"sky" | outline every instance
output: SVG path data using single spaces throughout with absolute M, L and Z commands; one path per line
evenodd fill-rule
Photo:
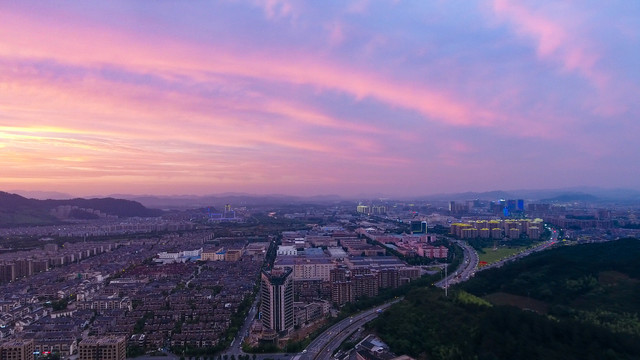
M 193 1 L 0 1 L 0 190 L 18 189 L 66 192 L 78 196 L 105 194 L 201 195 L 228 192 L 304 195 L 333 194 L 419 195 L 451 192 L 591 186 L 640 189 L 640 1 L 597 0 L 305 1 L 275 0 L 231 1 Z

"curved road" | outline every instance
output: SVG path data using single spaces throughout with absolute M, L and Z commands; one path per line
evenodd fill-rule
M 354 332 L 366 323 L 374 319 L 383 311 L 390 306 L 402 300 L 402 297 L 379 306 L 365 311 L 342 320 L 325 331 L 310 343 L 300 356 L 296 356 L 296 360 L 327 360 L 331 358 L 333 353 L 337 350 L 341 343 L 349 337 Z
M 476 251 L 464 241 L 458 240 L 450 240 L 455 244 L 462 248 L 464 258 L 459 268 L 455 271 L 435 284 L 436 287 L 444 288 L 456 283 L 465 281 L 474 275 L 478 265 L 478 256 Z

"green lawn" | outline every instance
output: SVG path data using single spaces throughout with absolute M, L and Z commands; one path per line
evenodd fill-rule
M 499 247 L 495 250 L 491 247 L 487 248 L 483 248 L 484 253 L 478 253 L 479 259 L 480 262 L 484 261 L 490 264 L 492 263 L 520 252 L 528 248 L 523 246 L 521 247 Z

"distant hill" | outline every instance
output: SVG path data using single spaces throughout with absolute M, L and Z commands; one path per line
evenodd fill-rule
M 476 199 L 485 200 L 512 199 L 524 199 L 529 201 L 550 202 L 569 202 L 573 201 L 584 202 L 608 202 L 629 203 L 640 202 L 640 191 L 629 189 L 611 189 L 592 187 L 573 187 L 575 188 L 555 189 L 524 189 L 503 191 L 499 190 L 483 192 L 470 192 L 428 195 L 420 197 L 418 199 L 441 201 L 459 201 Z
M 579 193 L 567 193 L 563 194 L 550 198 L 545 199 L 541 199 L 540 202 L 592 202 L 599 201 L 599 198 L 591 194 L 583 193 L 577 192 Z
M 86 219 L 97 218 L 96 212 L 124 218 L 129 217 L 153 217 L 162 215 L 161 210 L 147 208 L 135 201 L 109 198 L 84 199 L 80 198 L 64 200 L 43 200 L 29 199 L 16 194 L 0 192 L 0 226 L 43 225 L 62 223 L 61 219 L 52 214 L 52 210 L 62 206 L 78 207 L 68 213 L 70 219 Z
M 225 194 L 200 196 L 191 195 L 175 196 L 155 196 L 147 195 L 143 196 L 119 194 L 114 196 L 139 202 L 145 206 L 150 208 L 165 209 L 193 209 L 211 206 L 223 208 L 225 204 L 230 204 L 234 207 L 243 206 L 262 206 L 292 204 L 315 203 L 319 204 L 336 203 L 343 199 L 336 195 L 323 195 L 308 197 L 304 197 L 274 194 L 272 195 L 257 195 L 238 193 L 229 193 Z
M 372 327 L 395 353 L 426 359 L 636 359 L 640 356 L 640 291 L 640 239 L 624 239 L 618 241 L 562 247 L 535 254 L 514 263 L 507 264 L 501 268 L 480 272 L 472 279 L 449 290 L 449 296 L 445 297 L 441 289 L 421 288 L 410 291 L 402 302 L 392 307 L 373 322 Z
M 75 197 L 66 193 L 51 191 L 38 191 L 16 190 L 10 190 L 9 192 L 28 198 L 33 199 L 37 199 L 41 200 L 52 199 L 56 200 L 71 199 Z

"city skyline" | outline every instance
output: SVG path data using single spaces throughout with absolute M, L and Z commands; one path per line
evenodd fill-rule
M 31 1 L 0 5 L 0 181 L 4 190 L 57 191 L 79 196 L 107 194 L 201 195 L 230 192 L 301 195 L 379 193 L 395 196 L 514 189 L 542 189 L 587 186 L 639 189 L 640 157 L 638 152 L 640 75 L 636 63 L 640 55 L 640 4 L 626 1 L 565 3 L 508 0 L 418 3 L 365 1 L 309 3 L 279 0 L 245 2 L 125 2 L 55 4 Z

